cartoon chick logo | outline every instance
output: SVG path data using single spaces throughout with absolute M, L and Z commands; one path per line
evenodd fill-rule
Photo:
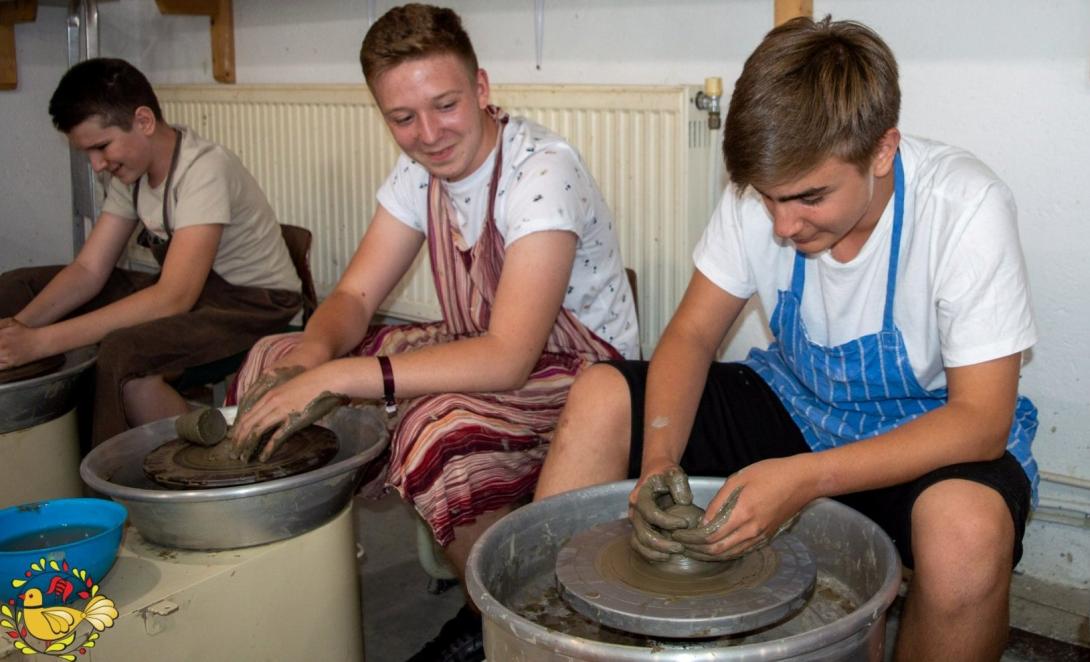
M 92 648 L 103 630 L 112 626 L 118 614 L 112 601 L 99 593 L 99 587 L 84 569 L 70 568 L 66 561 L 59 562 L 42 558 L 25 572 L 25 579 L 11 579 L 11 587 L 24 591 L 6 604 L 0 604 L 0 625 L 7 630 L 7 636 L 14 640 L 14 647 L 26 656 L 41 654 L 72 662 Z

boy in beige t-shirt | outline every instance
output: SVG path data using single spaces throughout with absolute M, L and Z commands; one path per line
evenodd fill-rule
M 274 213 L 260 187 L 234 154 L 187 129 L 166 124 L 150 84 L 138 70 L 122 60 L 100 58 L 76 65 L 63 76 L 49 104 L 54 123 L 73 146 L 86 152 L 95 171 L 111 174 L 103 209 L 83 247 L 69 266 L 19 269 L 0 275 L 0 370 L 98 342 L 93 440 L 95 444 L 136 425 L 185 412 L 187 404 L 169 383 L 187 369 L 246 351 L 257 338 L 283 329 L 301 307 L 300 284 Z M 135 228 L 142 225 L 141 243 L 151 248 L 162 268 L 157 274 L 128 271 L 115 266 Z

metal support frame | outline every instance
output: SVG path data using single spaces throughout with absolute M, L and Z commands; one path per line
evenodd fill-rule
M 78 149 L 70 148 L 70 160 L 73 214 L 73 255 L 77 254 L 85 242 L 88 227 L 97 219 L 101 208 L 99 191 L 101 187 L 86 155 Z M 71 66 L 99 55 L 99 33 L 97 0 L 69 0 L 66 26 L 67 32 L 68 64 Z

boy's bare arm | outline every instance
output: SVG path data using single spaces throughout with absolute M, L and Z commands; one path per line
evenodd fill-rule
M 973 365 L 947 369 L 947 403 L 903 425 L 873 437 L 824 451 L 762 461 L 747 467 L 730 477 L 709 505 L 708 512 L 715 512 L 736 489 L 743 488 L 731 517 L 709 540 L 709 550 L 717 553 L 733 548 L 745 548 L 755 543 L 814 498 L 858 492 L 908 482 L 938 468 L 955 464 L 998 459 L 1004 454 L 1015 408 L 1021 353 Z
M 126 219 L 104 212 L 96 222 L 87 240 L 73 262 L 60 271 L 54 279 L 21 311 L 14 316 L 15 320 L 30 328 L 40 327 L 53 323 L 88 301 L 99 293 L 117 262 L 136 224 L 135 220 Z
M 145 322 L 185 312 L 191 309 L 199 297 L 212 266 L 224 226 L 208 224 L 186 227 L 175 232 L 158 283 L 120 300 L 81 316 L 32 329 L 15 342 L 23 347 L 17 353 L 21 363 L 98 342 L 110 332 Z M 95 279 L 109 255 L 96 251 L 90 268 L 84 267 L 70 272 L 73 279 L 84 273 Z M 57 282 L 58 288 L 71 284 L 70 278 Z M 101 288 L 100 282 L 91 296 Z

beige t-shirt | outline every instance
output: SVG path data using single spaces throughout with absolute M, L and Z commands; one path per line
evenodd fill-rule
M 225 226 L 212 267 L 215 272 L 233 285 L 285 290 L 299 292 L 301 285 L 282 237 L 275 214 L 259 185 L 238 158 L 225 147 L 202 138 L 186 126 L 178 125 L 181 136 L 181 145 L 171 184 L 172 192 L 169 198 L 168 213 L 172 232 L 192 225 L 219 224 Z M 163 219 L 163 197 L 165 181 L 155 188 L 149 186 L 145 174 L 141 180 L 137 211 L 133 206 L 133 188 L 114 178 L 109 181 L 103 211 L 128 219 L 139 219 L 153 234 L 164 240 L 168 238 Z

